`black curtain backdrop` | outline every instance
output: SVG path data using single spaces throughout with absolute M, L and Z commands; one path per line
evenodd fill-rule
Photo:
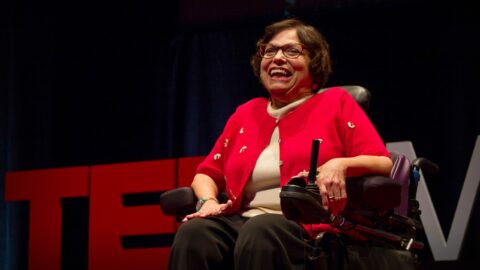
M 373 96 L 369 115 L 386 142 L 411 140 L 418 155 L 427 157 L 442 166 L 441 174 L 429 179 L 428 184 L 444 233 L 448 234 L 476 138 L 480 133 L 480 112 L 477 95 L 480 54 L 478 20 L 474 8 L 460 2 L 371 0 L 359 1 L 293 1 L 293 6 L 280 1 L 270 10 L 264 4 L 249 14 L 247 9 L 235 12 L 236 1 L 224 6 L 232 16 L 228 21 L 220 16 L 222 7 L 207 6 L 213 10 L 200 10 L 203 15 L 195 17 L 195 10 L 189 10 L 190 0 L 155 3 L 117 2 L 109 4 L 95 1 L 48 1 L 10 0 L 0 4 L 2 26 L 0 50 L 0 88 L 0 269 L 27 269 L 28 203 L 8 203 L 4 202 L 4 172 L 12 171 L 150 160 L 207 154 L 228 117 L 238 105 L 254 97 L 266 95 L 251 71 L 249 59 L 266 24 L 292 14 L 314 25 L 324 33 L 331 45 L 335 73 L 327 86 L 356 84 L 368 87 Z M 63 269 L 86 269 L 88 224 L 88 198 L 63 201 L 64 215 Z M 447 269 L 479 262 L 476 250 L 480 250 L 480 210 L 477 202 L 472 213 L 460 260 L 456 262 L 434 263 L 427 247 L 424 253 L 424 269 Z M 255 8 L 253 1 L 247 1 L 251 9 Z

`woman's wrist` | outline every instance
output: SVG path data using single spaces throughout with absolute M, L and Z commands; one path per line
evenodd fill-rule
M 212 200 L 216 202 L 216 203 L 220 203 L 219 202 L 215 197 L 200 197 L 197 202 L 196 207 L 196 211 L 199 211 L 206 202 Z

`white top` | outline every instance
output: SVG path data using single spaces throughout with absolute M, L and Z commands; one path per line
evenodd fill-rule
M 277 125 L 273 132 L 270 140 L 270 144 L 266 147 L 260 155 L 253 170 L 250 180 L 246 184 L 244 191 L 244 203 L 246 211 L 241 214 L 245 217 L 252 217 L 260 214 L 269 213 L 282 214 L 280 204 L 280 199 L 279 195 L 280 191 L 280 163 L 279 130 Z M 273 117 L 277 119 L 277 124 L 281 118 L 310 98 L 312 94 L 278 109 L 274 109 L 269 101 L 266 111 Z

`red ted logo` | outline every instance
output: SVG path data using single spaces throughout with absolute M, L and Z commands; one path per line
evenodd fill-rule
M 165 234 L 173 234 L 178 226 L 173 217 L 164 216 L 159 205 L 123 206 L 123 195 L 160 192 L 182 186 L 188 186 L 193 178 L 196 167 L 203 157 L 186 158 L 104 165 L 62 168 L 14 172 L 7 173 L 6 180 L 5 197 L 7 201 L 28 201 L 30 206 L 28 262 L 29 270 L 43 269 L 61 270 L 62 210 L 61 200 L 66 198 L 89 197 L 88 254 L 88 265 L 90 270 L 119 269 L 165 269 L 168 261 L 169 247 L 124 249 L 121 242 L 122 237 Z

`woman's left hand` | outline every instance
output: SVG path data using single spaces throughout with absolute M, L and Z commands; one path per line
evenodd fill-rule
M 198 211 L 188 215 L 183 218 L 182 222 L 185 222 L 191 219 L 198 218 L 204 218 L 210 216 L 215 216 L 224 214 L 226 212 L 232 207 L 233 203 L 230 199 L 225 203 L 219 203 L 215 200 L 207 200 Z
M 322 201 L 324 208 L 329 210 L 333 215 L 338 215 L 344 208 L 346 204 L 347 197 L 346 188 L 346 182 L 345 184 L 347 168 L 343 158 L 334 158 L 325 163 L 317 169 L 318 171 L 316 181 L 322 196 Z

